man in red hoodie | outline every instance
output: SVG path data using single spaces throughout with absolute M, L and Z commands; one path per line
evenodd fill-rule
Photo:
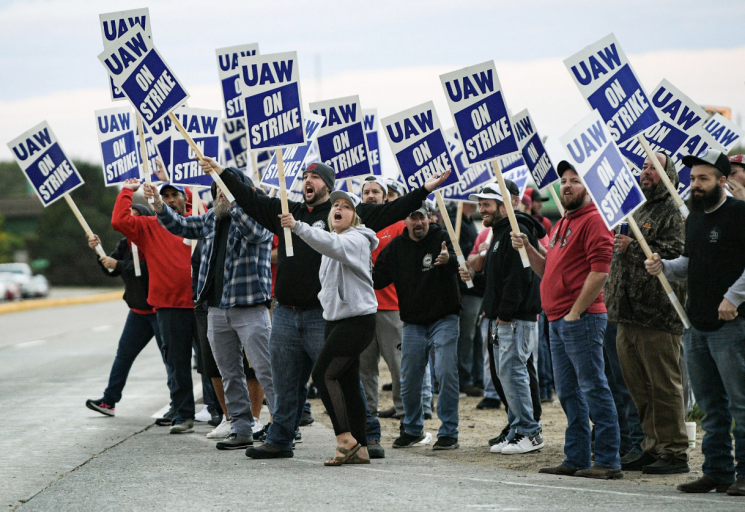
M 526 247 L 533 270 L 542 277 L 541 288 L 542 305 L 549 321 L 551 353 L 557 394 L 568 421 L 564 449 L 566 457 L 560 466 L 540 469 L 541 473 L 602 479 L 622 478 L 619 453 L 620 439 L 616 408 L 604 371 L 603 340 L 607 322 L 607 311 L 604 303 L 602 291 L 609 274 L 614 240 L 574 167 L 563 160 L 556 168 L 561 179 L 560 200 L 566 211 L 565 215 L 553 228 L 549 245 L 544 258 L 526 239 L 524 234 L 512 234 L 513 245 L 516 249 Z M 595 426 L 594 463 L 591 468 L 591 443 L 590 416 Z
M 171 234 L 159 223 L 157 217 L 134 217 L 130 215 L 133 194 L 141 187 L 137 179 L 131 179 L 126 181 L 117 199 L 112 216 L 112 227 L 138 246 L 148 255 L 149 284 L 148 303 L 155 309 L 163 343 L 163 348 L 172 378 L 171 396 L 174 412 L 173 423 L 170 434 L 192 433 L 195 411 L 191 367 L 192 339 L 196 329 L 191 284 L 191 245 L 184 244 L 184 239 Z M 164 202 L 181 215 L 189 215 L 186 205 L 186 190 L 178 185 L 164 184 L 159 191 Z

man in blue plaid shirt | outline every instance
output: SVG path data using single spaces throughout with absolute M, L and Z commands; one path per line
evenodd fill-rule
M 230 206 L 220 190 L 213 185 L 212 192 L 216 198 L 214 207 L 204 215 L 183 217 L 162 202 L 154 187 L 145 186 L 145 196 L 155 198 L 154 208 L 160 223 L 172 234 L 189 239 L 204 239 L 202 249 L 195 304 L 208 304 L 208 339 L 223 382 L 226 404 L 231 421 L 231 433 L 228 438 L 217 443 L 217 448 L 223 450 L 247 448 L 253 444 L 252 430 L 254 423 L 242 359 L 244 350 L 265 393 L 270 411 L 273 415 L 274 398 L 269 353 L 271 289 L 271 245 L 273 234 L 251 218 L 237 205 Z M 243 182 L 252 187 L 252 183 L 243 173 L 231 169 Z

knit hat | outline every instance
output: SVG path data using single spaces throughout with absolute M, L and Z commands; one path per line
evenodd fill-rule
M 148 207 L 140 204 L 133 204 L 132 203 L 131 208 L 136 210 L 140 215 L 141 216 L 153 216 L 154 214 Z
M 320 162 L 313 162 L 304 169 L 302 173 L 301 178 L 308 172 L 312 172 L 318 174 L 331 191 L 335 190 L 334 189 L 335 179 L 335 172 L 333 168 L 324 163 Z

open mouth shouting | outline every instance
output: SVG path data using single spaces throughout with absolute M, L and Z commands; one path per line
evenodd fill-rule
M 333 216 L 333 220 L 336 221 L 340 221 L 342 220 L 342 216 L 341 211 L 336 211 Z

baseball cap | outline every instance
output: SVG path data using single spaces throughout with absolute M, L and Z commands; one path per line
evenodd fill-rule
M 332 205 L 337 199 L 342 198 L 348 201 L 356 208 L 359 203 L 360 205 L 361 199 L 354 194 L 351 194 L 345 191 L 341 190 L 336 190 L 330 194 L 329 199 Z
M 164 190 L 170 187 L 180 192 L 186 196 L 186 191 L 184 187 L 179 185 L 176 185 L 168 183 L 163 183 L 159 188 L 159 193 L 162 194 Z
M 684 165 L 691 168 L 695 165 L 710 165 L 718 169 L 725 177 L 729 176 L 731 169 L 730 161 L 725 154 L 717 150 L 711 149 L 706 149 L 697 155 L 687 155 L 682 160 Z
M 526 188 L 525 196 L 530 197 L 533 202 L 545 202 L 550 199 L 541 195 L 538 189 L 530 188 Z
M 737 164 L 741 166 L 745 167 L 745 155 L 739 154 L 741 155 L 736 155 L 729 157 L 729 160 L 731 164 Z
M 500 202 L 504 202 L 504 200 L 500 189 L 497 183 L 491 183 L 481 188 L 478 193 L 469 195 L 469 201 L 477 201 L 480 199 L 493 199 Z M 519 194 L 519 189 L 515 183 L 511 180 L 505 179 L 505 185 L 509 194 L 516 196 Z
M 521 199 L 521 202 L 529 208 L 532 208 L 532 205 L 533 201 L 530 196 L 527 193 L 523 195 Z
M 387 178 L 386 181 L 387 188 L 392 190 L 400 195 L 405 195 L 406 192 L 402 184 L 396 180 L 391 178 Z
M 364 178 L 361 184 L 361 191 L 367 183 L 375 183 L 380 186 L 384 193 L 387 193 L 387 185 L 384 181 L 382 177 L 373 175 L 369 175 Z
M 576 173 L 577 172 L 575 168 L 572 164 L 565 160 L 561 160 L 563 161 L 560 161 L 557 167 L 557 172 L 559 176 L 560 178 L 566 170 L 571 170 L 575 172 Z
M 409 218 L 410 217 L 415 213 L 420 213 L 425 217 L 429 215 L 430 211 L 429 207 L 426 202 L 427 201 L 423 201 L 420 207 L 409 214 Z

